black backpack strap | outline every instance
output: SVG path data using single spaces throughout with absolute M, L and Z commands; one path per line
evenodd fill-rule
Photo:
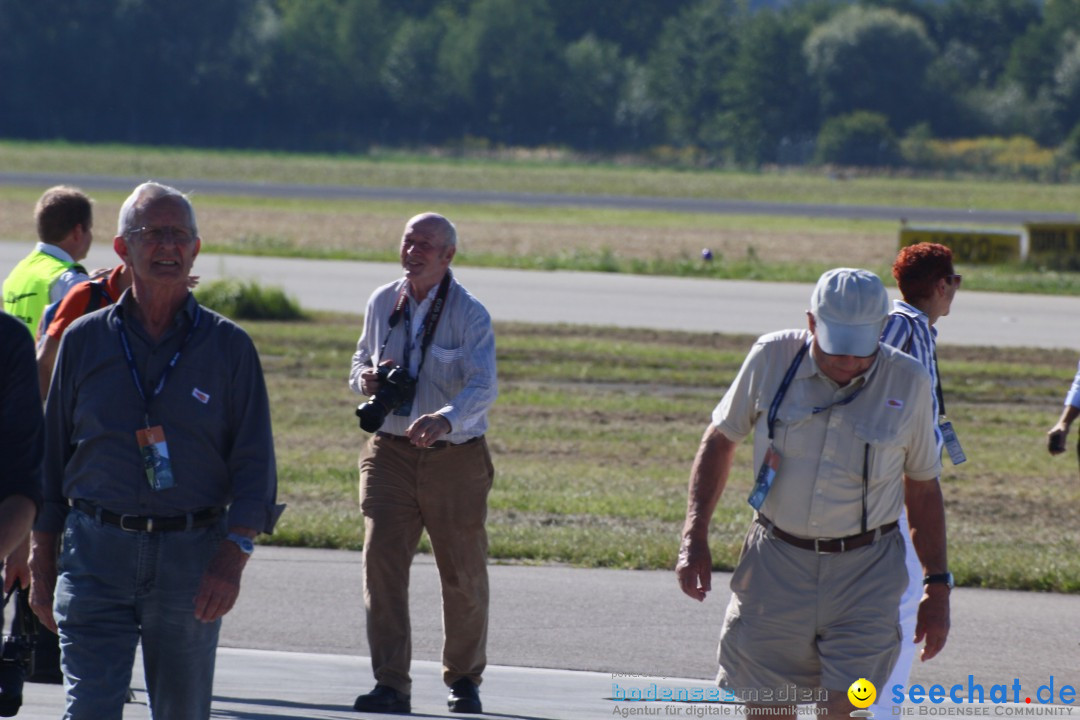
M 111 304 L 112 301 L 104 287 L 104 280 L 89 281 L 90 295 L 88 299 L 87 306 L 83 314 L 87 314 L 101 308 L 107 304 Z

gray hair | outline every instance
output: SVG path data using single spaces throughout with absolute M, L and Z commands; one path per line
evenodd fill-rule
M 149 205 L 164 198 L 175 198 L 183 204 L 187 209 L 190 220 L 190 229 L 193 235 L 199 235 L 193 207 L 187 196 L 176 188 L 153 181 L 148 181 L 138 185 L 124 202 L 119 212 L 117 235 L 126 237 L 131 231 L 137 228 L 137 217 Z
M 457 243 L 457 234 L 455 225 L 443 215 L 432 212 L 424 212 L 413 217 L 406 223 L 406 228 L 412 227 L 421 224 L 426 224 L 437 225 L 439 234 L 442 236 L 446 247 L 456 247 Z

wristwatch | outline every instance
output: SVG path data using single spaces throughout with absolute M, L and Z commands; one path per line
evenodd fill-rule
M 941 573 L 926 575 L 923 580 L 923 585 L 938 584 L 946 584 L 950 590 L 955 586 L 953 575 L 950 571 L 949 572 Z
M 252 540 L 246 536 L 235 533 L 229 533 L 225 539 L 237 545 L 241 551 L 247 555 L 251 555 L 253 553 L 255 546 Z

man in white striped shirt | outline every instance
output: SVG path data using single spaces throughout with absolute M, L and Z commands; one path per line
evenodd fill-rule
M 456 251 L 456 228 L 447 218 L 427 212 L 407 221 L 399 252 L 405 277 L 376 289 L 367 303 L 363 332 L 352 360 L 350 388 L 371 398 L 357 410 L 362 429 L 374 433 L 360 457 L 360 501 L 365 520 L 363 559 L 366 626 L 376 687 L 357 698 L 353 708 L 364 713 L 407 713 L 411 711 L 411 646 L 408 596 L 409 568 L 423 529 L 427 530 L 442 583 L 443 623 L 443 680 L 450 689 L 448 705 L 450 712 L 482 713 L 478 689 L 486 663 L 488 600 L 486 510 L 494 472 L 484 435 L 489 411 L 497 396 L 494 334 L 487 309 L 455 280 L 449 266 Z
M 943 443 L 944 405 L 936 355 L 937 320 L 949 313 L 962 278 L 954 272 L 951 249 L 943 245 L 934 243 L 919 243 L 901 249 L 893 265 L 892 273 L 904 299 L 895 301 L 881 337 L 881 343 L 897 348 L 918 360 L 930 374 L 935 435 L 940 455 Z M 913 640 L 918 606 L 923 594 L 924 581 L 921 565 L 912 545 L 906 513 L 900 514 L 901 534 L 906 540 L 909 584 L 901 599 L 900 618 L 903 635 L 900 654 L 886 686 L 878 692 L 879 704 L 872 710 L 878 718 L 893 714 L 891 706 L 883 702 L 891 694 L 885 690 L 899 684 L 906 687 L 917 647 Z

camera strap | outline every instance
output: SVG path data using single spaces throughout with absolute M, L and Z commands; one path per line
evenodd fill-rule
M 378 355 L 382 359 L 389 339 L 395 327 L 404 318 L 405 340 L 403 344 L 403 359 L 400 364 L 411 374 L 411 352 L 413 344 L 412 321 L 408 297 L 409 284 L 407 280 L 402 286 L 388 321 L 389 330 Z M 421 337 L 419 365 L 415 376 L 418 378 L 426 355 L 426 351 L 432 341 L 445 306 L 452 278 L 452 273 L 448 268 L 430 308 L 419 329 Z

